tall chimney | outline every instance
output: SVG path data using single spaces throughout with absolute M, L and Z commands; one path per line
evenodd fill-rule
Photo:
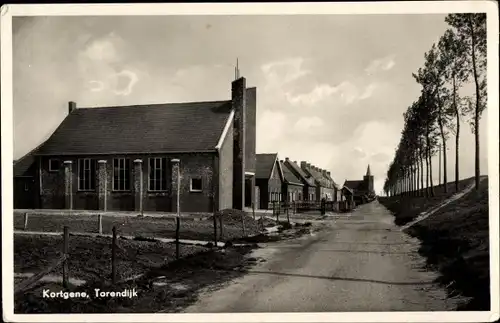
M 287 158 L 286 156 L 285 161 L 287 161 L 288 163 L 289 159 L 288 156 Z
M 307 167 L 307 163 L 305 161 L 301 161 L 300 164 L 300 166 L 302 169 L 306 169 Z
M 68 112 L 69 114 L 75 110 L 76 110 L 77 107 L 76 102 L 72 101 L 69 101 L 68 106 Z
M 332 172 L 328 171 L 326 172 L 329 177 L 331 174 L 331 173 Z
M 245 99 L 246 103 L 245 107 L 246 111 L 245 113 L 246 117 L 245 122 L 245 171 L 255 173 L 256 169 L 256 101 L 257 89 L 254 87 L 246 89 L 246 97 Z
M 246 79 L 242 77 L 232 82 L 232 107 L 234 111 L 233 138 L 234 143 L 233 146 L 233 209 L 243 210 L 244 205 L 245 171 L 245 150 L 246 134 L 245 130 L 246 118 Z

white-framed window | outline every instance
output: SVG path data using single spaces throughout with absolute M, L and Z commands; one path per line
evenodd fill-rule
M 56 172 L 60 170 L 61 165 L 61 161 L 58 159 L 49 159 L 49 172 Z
M 129 191 L 131 188 L 131 172 L 130 159 L 122 158 L 113 158 L 113 191 Z
M 149 158 L 149 191 L 167 191 L 167 158 L 161 157 L 155 157 L 153 158 Z
M 96 161 L 92 159 L 88 158 L 84 158 L 82 159 L 78 159 L 78 191 L 91 191 L 95 190 L 96 174 Z
M 190 180 L 190 192 L 201 192 L 203 188 L 202 183 L 202 178 L 200 177 L 192 177 Z

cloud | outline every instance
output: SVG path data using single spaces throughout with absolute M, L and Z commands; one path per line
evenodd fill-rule
M 89 83 L 90 91 L 93 92 L 99 92 L 103 90 L 104 88 L 104 83 L 102 81 L 92 80 L 87 83 Z
M 138 77 L 137 74 L 129 70 L 124 70 L 119 73 L 118 73 L 114 76 L 118 79 L 117 83 L 119 83 L 119 79 L 122 78 L 126 79 L 128 83 L 121 90 L 117 89 L 118 90 L 112 91 L 117 95 L 122 95 L 126 96 L 131 94 L 134 86 L 138 81 Z
M 371 97 L 378 86 L 376 83 L 371 83 L 366 87 L 364 91 L 359 98 L 361 100 L 367 99 L 367 98 Z
M 296 95 L 294 96 L 291 92 L 286 92 L 285 95 L 288 102 L 294 105 L 302 105 L 311 106 L 329 97 L 335 93 L 339 91 L 338 87 L 333 87 L 327 84 L 321 84 L 314 87 L 310 92 Z
M 369 74 L 373 74 L 378 72 L 385 71 L 392 69 L 395 65 L 395 55 L 391 55 L 386 57 L 378 59 L 373 60 L 365 69 L 365 72 Z
M 267 82 L 266 87 L 269 88 L 273 88 L 277 86 L 281 86 L 299 79 L 311 73 L 311 71 L 303 68 L 304 59 L 300 57 L 295 58 L 289 58 L 281 61 L 277 61 L 268 63 L 261 66 L 261 70 L 264 74 L 265 78 Z
M 356 147 L 353 150 L 352 148 L 351 155 L 355 158 L 363 158 L 367 155 L 366 154 L 362 148 Z
M 294 125 L 294 130 L 304 133 L 310 132 L 312 130 L 322 127 L 324 124 L 323 120 L 317 116 L 312 116 L 314 117 L 301 117 Z
M 375 90 L 379 86 L 375 83 L 372 83 L 367 86 L 362 93 L 357 85 L 350 81 L 343 81 L 337 86 L 332 86 L 328 84 L 317 84 L 310 92 L 293 95 L 290 91 L 285 93 L 286 98 L 290 104 L 298 106 L 300 105 L 305 106 L 312 106 L 326 100 L 332 99 L 339 101 L 335 103 L 340 103 L 346 105 L 350 105 L 358 101 L 366 99 L 372 96 Z
M 256 147 L 258 152 L 270 152 L 274 151 L 276 146 L 276 142 L 285 139 L 284 134 L 287 128 L 287 114 L 277 111 L 264 110 L 258 118 L 257 123 L 257 141 L 258 147 Z
M 112 62 L 116 61 L 118 54 L 117 50 L 113 41 L 116 40 L 116 36 L 114 34 L 110 34 L 104 38 L 93 41 L 84 51 L 83 54 L 91 60 L 95 61 Z

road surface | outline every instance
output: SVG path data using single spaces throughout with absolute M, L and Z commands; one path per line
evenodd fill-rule
M 205 291 L 200 294 L 199 301 L 184 311 L 189 313 L 256 312 L 394 311 L 440 311 L 453 310 L 456 305 L 457 299 L 448 299 L 445 290 L 433 283 L 438 274 L 423 270 L 424 259 L 417 254 L 418 242 L 404 233 L 393 224 L 393 216 L 378 201 L 360 206 L 351 216 L 340 216 L 333 220 L 328 220 L 317 226 L 322 229 L 316 234 L 291 241 L 286 241 L 270 244 L 255 252 L 255 257 L 261 257 L 267 260 L 250 269 L 250 273 L 232 282 L 227 286 L 214 292 Z

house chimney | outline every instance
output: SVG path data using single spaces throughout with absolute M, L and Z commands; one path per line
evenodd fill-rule
M 76 107 L 76 102 L 72 101 L 69 101 L 68 106 L 68 112 L 69 114 L 75 110 L 76 110 L 77 106 Z
M 306 163 L 306 168 L 311 168 L 311 164 L 310 163 Z
M 331 173 L 332 172 L 328 171 L 326 172 L 329 177 L 331 174 Z
M 246 99 L 245 97 L 246 104 L 245 109 L 246 109 L 245 132 L 245 171 L 255 173 L 256 169 L 256 101 L 257 89 L 254 87 L 246 89 Z
M 306 169 L 307 167 L 307 163 L 305 161 L 301 161 L 300 164 L 300 166 L 302 169 Z
M 287 157 L 286 156 L 285 161 L 289 162 L 289 158 Z
M 322 170 L 323 175 L 326 176 L 327 176 L 328 172 L 326 170 Z
M 243 210 L 244 204 L 245 168 L 245 160 L 246 126 L 246 79 L 242 77 L 232 82 L 232 107 L 234 111 L 233 134 L 233 209 Z

